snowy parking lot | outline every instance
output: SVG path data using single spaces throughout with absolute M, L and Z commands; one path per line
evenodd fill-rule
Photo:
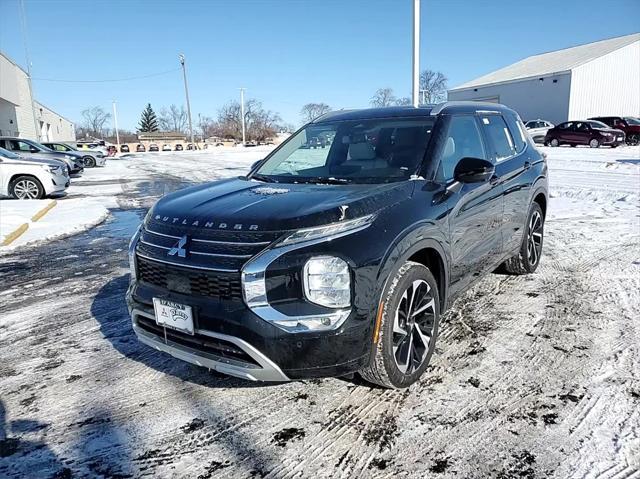
M 124 298 L 128 282 L 127 242 L 149 207 L 163 194 L 197 182 L 242 174 L 271 147 L 133 155 L 108 161 L 106 168 L 87 169 L 50 213 L 51 228 L 0 252 L 0 477 L 411 477 L 640 478 L 640 147 L 608 148 L 542 148 L 548 155 L 551 192 L 542 262 L 537 272 L 529 276 L 490 275 L 456 303 L 443 320 L 435 356 L 421 381 L 405 392 L 377 389 L 359 380 L 329 379 L 265 385 L 222 376 L 180 361 L 140 344 L 133 334 Z M 19 219 L 23 207 L 17 201 L 0 200 L 1 212 Z

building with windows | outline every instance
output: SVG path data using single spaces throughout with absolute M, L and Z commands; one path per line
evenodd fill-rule
M 73 141 L 76 137 L 74 123 L 58 114 L 41 103 L 33 99 L 27 72 L 0 51 L 0 136 L 16 136 L 37 141 Z
M 640 33 L 624 36 L 528 57 L 518 62 L 470 81 L 448 91 L 448 100 L 477 100 L 502 103 L 518 112 L 523 120 L 544 119 L 556 124 L 569 120 L 577 120 L 595 116 L 640 116 Z

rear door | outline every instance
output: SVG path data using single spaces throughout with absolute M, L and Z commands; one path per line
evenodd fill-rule
M 504 204 L 504 211 L 502 227 L 502 234 L 505 254 L 511 254 L 519 249 L 528 212 L 531 181 L 528 174 L 532 163 L 524 128 L 516 115 L 509 113 L 501 115 L 495 115 L 491 117 L 482 116 L 485 133 L 488 137 L 488 141 L 492 146 L 493 158 L 496 163 L 496 174 L 503 186 Z
M 503 213 L 502 187 L 497 178 L 483 183 L 463 184 L 460 190 L 449 197 L 449 225 L 451 260 L 450 288 L 453 296 L 466 288 L 472 280 L 479 277 L 494 265 L 503 250 L 500 227 Z M 440 158 L 437 181 L 446 184 L 454 183 L 453 172 L 460 159 L 467 157 L 490 159 L 476 115 L 454 115 L 449 117 Z

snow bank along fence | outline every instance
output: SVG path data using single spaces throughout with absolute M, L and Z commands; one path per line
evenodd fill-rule
M 18 228 L 7 235 L 0 245 L 3 246 L 8 246 L 22 235 L 28 230 L 29 223 L 23 223 Z M 34 214 L 31 218 L 31 222 L 37 222 L 53 208 L 57 205 L 57 200 L 52 200 L 49 204 Z

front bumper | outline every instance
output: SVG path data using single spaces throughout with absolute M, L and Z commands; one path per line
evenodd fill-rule
M 602 142 L 602 145 L 609 146 L 616 145 L 614 146 L 625 145 L 625 136 L 621 135 L 620 136 L 616 136 L 612 138 L 604 138 Z
M 106 165 L 106 157 L 96 157 L 95 159 L 96 163 L 96 166 L 102 167 Z
M 360 370 L 369 360 L 371 332 L 368 321 L 347 321 L 347 325 L 339 330 L 313 334 L 294 334 L 285 332 L 261 319 L 240 302 L 188 296 L 159 289 L 144 283 L 136 282 L 131 285 L 127 297 L 134 331 L 141 342 L 191 363 L 241 378 L 260 381 L 282 381 L 311 378 L 340 376 Z M 195 336 L 168 330 L 156 325 L 152 302 L 153 296 L 192 306 L 194 312 Z M 239 348 L 243 354 L 218 354 L 218 348 L 201 344 L 188 344 L 203 340 L 203 336 L 224 340 Z

